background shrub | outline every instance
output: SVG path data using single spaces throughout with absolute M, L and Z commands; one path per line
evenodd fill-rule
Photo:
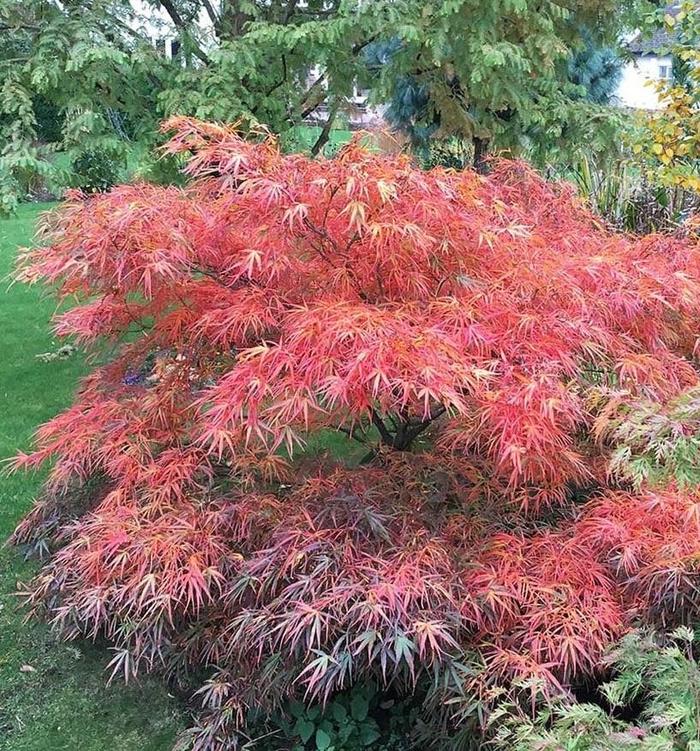
M 356 685 L 348 691 L 338 694 L 325 706 L 315 704 L 308 707 L 296 700 L 287 706 L 287 714 L 278 716 L 276 722 L 278 731 L 269 733 L 267 743 L 264 736 L 256 745 L 264 751 L 272 751 L 283 748 L 295 751 L 359 751 L 370 748 L 376 751 L 408 751 L 414 744 L 418 713 L 417 707 L 408 700 L 402 700 L 381 694 L 372 683 Z
M 120 181 L 124 165 L 122 160 L 107 150 L 98 148 L 78 153 L 71 161 L 72 181 L 74 187 L 78 188 L 87 193 L 105 192 L 109 190 Z
M 694 650 L 696 638 L 689 628 L 679 628 L 668 636 L 636 632 L 627 635 L 609 656 L 609 665 L 613 673 L 612 679 L 600 687 L 589 702 L 559 701 L 539 711 L 534 718 L 527 716 L 520 707 L 505 705 L 491 717 L 490 723 L 494 734 L 490 747 L 504 751 L 602 751 L 627 751 L 634 749 L 657 751 L 696 751 L 700 746 L 700 673 Z
M 616 228 L 641 234 L 663 231 L 675 230 L 695 212 L 700 205 L 699 195 L 680 186 L 669 186 L 652 180 L 639 162 L 622 156 L 610 163 L 599 164 L 591 158 L 581 155 L 567 171 L 581 195 L 591 208 Z
M 61 110 L 56 104 L 45 97 L 37 94 L 33 99 L 34 112 L 36 119 L 36 130 L 38 139 L 43 142 L 56 144 L 60 142 L 63 136 L 62 132 L 65 119 Z

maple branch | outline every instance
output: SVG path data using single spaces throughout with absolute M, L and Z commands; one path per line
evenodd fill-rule
M 320 228 L 313 224 L 305 217 L 304 222 L 306 227 L 324 241 L 328 241 L 338 255 L 341 255 L 340 249 L 335 241 L 329 234 L 325 228 Z M 359 298 L 367 303 L 368 298 L 352 269 L 346 261 L 344 267 Z M 322 259 L 334 269 L 339 268 L 328 256 L 323 249 L 310 242 L 311 247 L 320 255 Z M 352 244 L 348 244 L 345 249 L 348 251 Z
M 331 189 L 329 198 L 325 208 L 324 213 L 322 225 L 325 229 L 327 222 L 327 220 L 333 200 L 336 195 L 340 189 L 340 185 L 334 185 Z
M 366 436 L 363 438 L 358 437 L 355 431 L 349 429 L 342 426 L 338 426 L 338 430 L 346 435 L 352 439 L 364 445 L 367 445 L 367 441 Z
M 430 417 L 426 419 L 413 420 L 404 414 L 398 419 L 391 414 L 387 415 L 394 428 L 394 433 L 390 431 L 383 420 L 373 408 L 370 414 L 372 421 L 379 433 L 383 443 L 400 451 L 408 450 L 415 439 L 429 427 L 432 423 L 446 412 L 446 406 L 440 405 L 430 412 Z
M 202 267 L 201 266 L 189 265 L 189 267 L 193 274 L 199 273 L 209 278 L 214 281 L 221 286 L 225 288 L 230 288 L 230 286 L 221 279 L 216 273 Z
M 429 419 L 423 420 L 416 425 L 407 429 L 406 436 L 409 445 L 437 419 L 446 412 L 446 408 L 444 405 L 440 405 L 434 412 L 432 411 Z
M 379 432 L 383 442 L 388 445 L 394 447 L 394 437 L 388 429 L 382 419 L 374 409 L 370 409 L 370 414 L 372 422 Z

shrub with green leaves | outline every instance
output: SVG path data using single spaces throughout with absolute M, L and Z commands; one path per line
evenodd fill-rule
M 408 701 L 394 699 L 380 693 L 372 683 L 357 684 L 351 689 L 338 695 L 330 702 L 324 706 L 317 704 L 308 707 L 297 701 L 290 702 L 287 713 L 277 717 L 278 729 L 254 745 L 262 751 L 283 748 L 295 751 L 359 751 L 370 748 L 376 751 L 407 751 L 411 746 L 410 735 L 416 720 L 416 708 Z
M 135 155 L 135 165 L 132 176 L 134 181 L 143 181 L 153 184 L 165 186 L 169 185 L 184 186 L 187 182 L 187 178 L 184 172 L 185 160 L 175 155 L 154 153 L 149 150 L 142 150 Z
M 610 471 L 622 481 L 640 487 L 645 483 L 656 485 L 675 483 L 682 487 L 700 486 L 700 392 L 696 389 L 691 389 L 662 406 L 649 399 L 638 399 L 634 405 L 622 405 L 620 401 L 613 399 L 597 419 L 597 427 L 600 436 L 614 443 L 616 447 L 611 456 Z
M 440 167 L 462 170 L 471 166 L 474 154 L 472 143 L 464 139 L 454 138 L 431 139 L 419 153 L 421 166 L 425 169 Z
M 74 174 L 73 179 L 74 186 L 86 193 L 106 192 L 119 182 L 122 165 L 114 155 L 105 149 L 94 149 L 80 153 L 72 160 L 71 165 Z
M 667 186 L 651 180 L 638 163 L 628 157 L 621 147 L 620 153 L 607 160 L 598 160 L 586 154 L 580 154 L 563 169 L 558 170 L 562 176 L 569 179 L 575 184 L 580 195 L 592 210 L 601 216 L 615 228 L 640 234 L 646 234 L 677 229 L 688 216 L 698 209 L 699 203 L 697 195 L 678 186 Z
M 680 627 L 667 636 L 635 632 L 624 637 L 608 659 L 614 678 L 602 686 L 597 697 L 601 702 L 557 702 L 545 707 L 532 719 L 521 708 L 511 704 L 504 704 L 489 720 L 494 733 L 493 748 L 502 751 L 700 751 L 700 669 L 694 648 L 696 642 L 694 633 L 688 627 Z

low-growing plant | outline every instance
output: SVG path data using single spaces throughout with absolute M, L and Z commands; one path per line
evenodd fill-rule
M 699 494 L 694 488 L 633 483 L 610 467 L 619 434 L 605 429 L 606 415 L 637 409 L 643 399 L 671 406 L 700 385 L 696 356 L 700 314 L 700 248 L 694 233 L 640 236 L 615 232 L 585 207 L 570 185 L 546 182 L 522 162 L 494 162 L 490 174 L 414 167 L 408 157 L 372 153 L 354 141 L 331 160 L 284 154 L 264 131 L 245 139 L 228 127 L 176 118 L 168 153 L 189 155 L 184 188 L 136 184 L 97 194 L 74 194 L 45 224 L 40 245 L 22 256 L 18 278 L 51 286 L 75 306 L 56 315 L 55 331 L 103 354 L 72 407 L 39 429 L 33 453 L 16 458 L 16 469 L 51 464 L 44 491 L 13 539 L 50 557 L 26 590 L 26 603 L 66 636 L 106 637 L 114 646 L 111 673 L 129 678 L 143 670 L 162 670 L 183 683 L 200 676 L 201 711 L 187 741 L 198 751 L 228 750 L 250 743 L 249 717 L 273 717 L 292 701 L 327 709 L 304 709 L 304 743 L 340 741 L 341 728 L 326 714 L 335 697 L 364 684 L 401 699 L 420 693 L 440 743 L 450 728 L 482 725 L 504 687 L 532 686 L 532 698 L 562 696 L 572 686 L 600 674 L 608 648 L 637 621 L 677 626 L 698 612 Z M 372 735 L 349 714 L 348 739 Z
M 185 186 L 187 179 L 183 171 L 187 159 L 179 155 L 153 153 L 147 151 L 138 155 L 132 179 L 137 182 L 142 181 L 158 185 Z
M 472 143 L 460 138 L 436 138 L 429 139 L 417 149 L 419 161 L 422 168 L 429 169 L 440 167 L 462 170 L 470 167 L 474 157 L 474 151 Z
M 679 186 L 669 186 L 652 180 L 638 160 L 621 157 L 615 162 L 598 165 L 595 160 L 581 154 L 573 164 L 569 174 L 580 194 L 594 212 L 598 214 L 613 226 L 622 230 L 643 234 L 678 229 L 700 206 L 698 195 Z
M 379 751 L 406 751 L 413 747 L 411 736 L 416 724 L 416 707 L 408 700 L 399 700 L 381 694 L 372 683 L 356 685 L 348 691 L 338 694 L 326 705 L 315 704 L 308 706 L 299 701 L 292 701 L 286 708 L 286 713 L 273 718 L 273 729 L 254 741 L 254 747 L 267 751 L 284 748 L 294 751 L 358 751 L 369 748 Z
M 694 653 L 695 635 L 686 627 L 681 627 L 666 637 L 634 632 L 625 637 L 609 656 L 608 663 L 614 674 L 613 679 L 602 686 L 598 697 L 599 703 L 581 703 L 574 701 L 557 701 L 536 714 L 534 718 L 528 717 L 518 706 L 505 704 L 494 712 L 490 720 L 494 733 L 491 747 L 505 751 L 626 751 L 633 749 L 656 751 L 697 751 L 700 747 L 700 668 Z
M 100 149 L 94 149 L 78 153 L 71 161 L 72 180 L 73 186 L 87 193 L 104 192 L 110 189 L 120 181 L 123 164 L 115 155 L 106 150 Z

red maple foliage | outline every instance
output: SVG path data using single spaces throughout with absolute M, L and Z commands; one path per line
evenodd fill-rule
M 696 497 L 676 489 L 635 491 L 607 471 L 610 449 L 595 421 L 613 400 L 617 411 L 641 398 L 665 403 L 700 383 L 695 356 L 700 319 L 700 248 L 693 238 L 626 235 L 610 231 L 583 207 L 568 186 L 545 182 L 523 163 L 497 162 L 488 178 L 469 172 L 416 170 L 405 157 L 372 154 L 355 141 L 330 161 L 283 155 L 265 133 L 244 140 L 231 128 L 176 118 L 168 151 L 188 155 L 189 187 L 124 186 L 102 195 L 74 195 L 44 224 L 43 244 L 22 256 L 19 278 L 56 287 L 60 298 L 79 302 L 56 318 L 56 331 L 98 351 L 106 340 L 116 353 L 84 380 L 74 406 L 39 429 L 34 453 L 18 457 L 15 466 L 29 468 L 53 461 L 43 496 L 13 538 L 51 556 L 27 591 L 28 601 L 67 634 L 106 635 L 115 645 L 114 671 L 127 675 L 160 665 L 180 675 L 193 667 L 210 669 L 211 677 L 200 690 L 205 712 L 192 738 L 196 749 L 226 748 L 251 709 L 269 710 L 293 696 L 321 699 L 368 677 L 406 692 L 427 679 L 433 703 L 520 679 L 536 679 L 553 692 L 596 670 L 605 649 L 637 618 L 681 621 L 696 606 L 700 546 Z M 479 656 L 481 671 L 466 670 L 467 654 Z

